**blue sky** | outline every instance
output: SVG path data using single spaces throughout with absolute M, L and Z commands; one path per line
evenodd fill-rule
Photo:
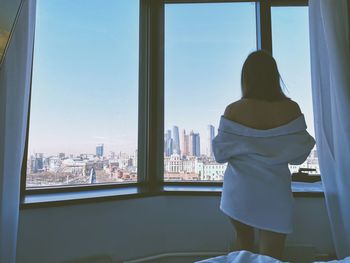
M 139 9 L 137 0 L 73 0 L 38 0 L 30 130 L 29 151 L 53 154 L 58 152 L 75 153 L 94 153 L 96 144 L 105 143 L 105 152 L 114 151 L 125 151 L 131 153 L 137 148 L 138 52 L 138 21 Z M 206 149 L 206 125 L 213 124 L 217 130 L 218 121 L 226 105 L 240 98 L 240 71 L 245 58 L 252 51 L 256 50 L 254 3 L 226 3 L 224 4 L 172 4 L 166 6 L 165 61 L 165 128 L 170 128 L 174 125 L 201 133 L 202 151 Z M 289 91 L 288 95 L 299 103 L 307 118 L 310 128 L 312 124 L 307 15 L 307 8 L 276 8 L 272 10 L 273 20 L 274 53 L 283 78 Z
M 314 136 L 314 128 L 312 102 L 310 56 L 308 18 L 308 11 L 307 7 L 292 7 L 288 8 L 276 7 L 272 9 L 272 27 L 273 49 L 273 54 L 278 64 L 279 70 L 287 89 L 287 95 L 297 102 L 298 102 L 305 115 L 309 133 Z
M 125 151 L 136 148 L 137 143 L 138 55 L 138 18 L 139 12 L 138 1 L 134 0 L 121 1 L 107 0 L 100 1 L 94 0 L 38 0 L 34 66 L 30 131 L 30 152 L 55 153 L 59 152 L 74 153 L 95 153 L 95 144 L 102 143 L 106 145 L 106 150 Z

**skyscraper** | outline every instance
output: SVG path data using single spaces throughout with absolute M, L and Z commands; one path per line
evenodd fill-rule
M 171 137 L 171 130 L 167 130 L 167 133 L 165 134 L 164 145 L 164 152 L 165 156 L 170 156 L 173 152 L 173 141 Z
M 215 134 L 215 130 L 214 126 L 209 124 L 207 127 L 208 136 L 207 139 L 208 140 L 207 143 L 208 143 L 207 150 L 207 156 L 210 157 L 214 157 L 213 152 L 212 145 L 212 141 L 214 138 Z
M 182 153 L 183 156 L 188 156 L 190 154 L 189 149 L 189 135 L 186 135 L 186 133 L 185 129 L 183 129 L 181 135 L 181 145 L 180 149 Z
M 102 157 L 104 153 L 104 144 L 98 144 L 96 147 L 96 156 L 98 157 Z
M 180 145 L 179 134 L 179 130 L 178 126 L 173 126 L 173 153 L 179 154 L 180 156 Z
M 31 172 L 35 173 L 40 171 L 43 170 L 44 166 L 44 162 L 43 153 L 35 153 L 35 156 L 33 156 L 32 155 L 30 164 Z
M 173 152 L 173 139 L 171 138 L 170 137 L 167 141 L 166 154 L 164 155 L 168 156 L 171 156 Z
M 200 137 L 199 133 L 194 133 L 192 130 L 190 133 L 189 145 L 190 143 L 190 154 L 191 156 L 195 156 L 199 157 L 200 155 Z
M 201 153 L 200 152 L 200 137 L 199 133 L 196 133 L 195 136 L 195 147 L 194 145 L 195 149 L 195 153 L 194 155 L 198 157 L 199 157 Z
M 194 156 L 194 147 L 193 147 L 195 139 L 194 137 L 194 133 L 192 129 L 189 135 L 189 154 L 190 156 Z

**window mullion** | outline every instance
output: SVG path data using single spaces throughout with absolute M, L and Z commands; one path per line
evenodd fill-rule
M 271 20 L 271 6 L 269 1 L 263 0 L 259 0 L 261 1 L 256 2 L 256 13 L 257 43 L 257 47 L 259 50 L 262 49 L 268 51 L 272 54 L 272 41 Z
M 150 7 L 149 5 L 150 1 L 140 1 L 140 11 L 139 34 L 139 99 L 138 106 L 139 104 L 138 115 L 138 148 L 137 167 L 138 182 L 143 183 L 146 181 L 148 168 L 147 169 L 148 135 L 148 90 L 149 86 L 148 84 L 149 80 L 148 71 L 149 58 L 148 54 L 149 42 L 149 21 L 150 17 L 149 13 Z
M 144 104 L 140 109 L 139 121 L 144 129 L 138 129 L 145 132 L 147 138 L 144 144 L 145 150 L 139 154 L 139 158 L 145 158 L 144 167 L 144 177 L 139 179 L 145 182 L 152 188 L 157 188 L 163 181 L 163 158 L 164 116 L 164 5 L 162 0 L 147 0 L 141 1 L 141 5 L 146 5 L 140 9 L 145 13 L 141 17 L 141 25 L 141 30 L 146 30 L 140 34 L 143 39 L 141 44 L 142 52 L 140 60 L 141 64 L 141 74 L 140 97 Z M 142 139 L 142 134 L 138 137 Z

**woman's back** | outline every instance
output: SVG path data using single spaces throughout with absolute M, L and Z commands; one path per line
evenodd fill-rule
M 302 114 L 299 107 L 297 103 L 289 99 L 282 100 L 274 102 L 271 102 L 253 99 L 242 99 L 227 106 L 226 111 L 225 109 L 224 117 L 248 127 L 261 130 L 265 130 L 277 127 L 286 124 L 300 116 Z

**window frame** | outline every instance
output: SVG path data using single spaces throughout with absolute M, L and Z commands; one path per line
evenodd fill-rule
M 69 192 L 89 191 L 138 187 L 140 196 L 164 195 L 166 186 L 191 187 L 195 186 L 202 187 L 221 187 L 223 182 L 197 181 L 168 182 L 164 181 L 164 99 L 164 40 L 165 4 L 221 3 L 250 2 L 255 3 L 257 49 L 264 49 L 273 52 L 271 22 L 271 7 L 282 6 L 308 6 L 308 0 L 210 0 L 139 0 L 139 60 L 138 113 L 138 155 L 137 182 L 125 183 L 112 183 L 89 185 L 76 185 L 35 188 L 26 189 L 26 180 L 28 149 L 31 97 L 32 84 L 30 90 L 25 147 L 23 158 L 21 174 L 21 203 L 25 205 L 25 196 L 62 193 Z M 323 196 L 323 193 L 304 192 L 305 196 Z M 179 190 L 179 194 L 189 192 Z
M 145 176 L 145 155 L 144 153 L 146 142 L 147 133 L 141 132 L 146 128 L 145 123 L 142 118 L 144 114 L 146 106 L 145 103 L 145 94 L 141 92 L 140 86 L 141 78 L 141 72 L 140 68 L 141 62 L 141 33 L 145 30 L 141 30 L 142 23 L 141 19 L 144 12 L 141 11 L 141 6 L 142 0 L 139 0 L 139 67 L 138 72 L 139 76 L 138 95 L 138 131 L 137 139 L 138 151 L 137 162 L 138 160 L 137 182 L 119 183 L 106 183 L 85 185 L 81 184 L 69 185 L 63 185 L 28 188 L 26 186 L 27 169 L 28 157 L 29 132 L 30 124 L 30 112 L 32 100 L 32 87 L 33 73 L 34 55 L 32 62 L 30 84 L 28 110 L 25 143 L 24 151 L 22 160 L 20 184 L 20 202 L 24 204 L 25 197 L 29 195 L 51 193 L 74 192 L 90 190 L 103 189 L 135 187 L 144 188 Z M 35 53 L 35 40 L 36 26 L 34 29 L 33 54 Z
M 258 0 L 254 1 L 250 0 L 163 0 L 163 10 L 165 5 L 166 4 L 184 4 L 217 3 L 255 3 L 256 36 L 256 44 L 257 50 L 263 49 L 268 51 L 273 55 L 272 36 L 272 28 L 271 7 L 284 7 L 292 6 L 290 7 L 301 6 L 308 6 L 308 0 Z M 192 181 L 178 181 L 180 182 L 172 181 L 163 181 L 163 185 L 168 186 L 193 186 L 197 185 L 204 186 L 222 186 L 223 181 Z M 160 110 L 162 110 L 162 117 L 163 123 L 159 124 L 163 128 L 162 133 L 164 135 L 164 107 Z M 159 175 L 163 180 L 164 172 L 164 164 L 163 164 L 161 173 Z M 164 151 L 162 150 L 160 154 L 163 162 L 164 162 Z M 164 36 L 163 39 L 162 48 L 164 48 Z M 163 72 L 159 73 L 164 75 L 164 65 L 163 68 Z M 163 82 L 163 95 L 165 88 Z M 163 33 L 164 31 L 164 20 L 163 22 Z M 163 143 L 161 147 L 164 147 Z M 164 106 L 164 99 L 163 102 Z

